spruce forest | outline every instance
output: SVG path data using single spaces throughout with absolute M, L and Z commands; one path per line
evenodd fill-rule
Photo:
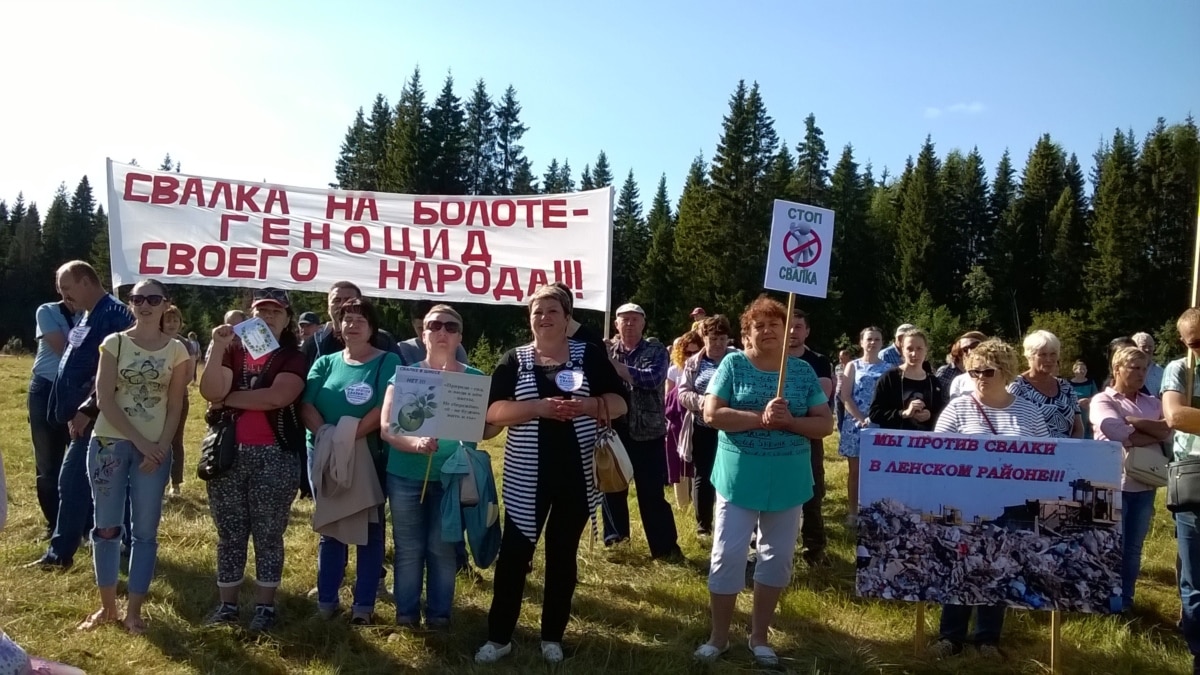
M 613 307 L 632 299 L 647 309 L 650 333 L 668 342 L 685 328 L 694 305 L 734 316 L 761 291 L 772 200 L 778 198 L 830 208 L 837 214 L 828 300 L 798 299 L 814 330 L 809 344 L 825 353 L 852 343 L 861 327 L 912 322 L 925 328 L 939 347 L 970 328 L 1015 340 L 1033 328 L 1048 328 L 1063 340 L 1063 360 L 1086 356 L 1095 372 L 1103 372 L 1103 347 L 1111 338 L 1144 330 L 1157 336 L 1160 360 L 1181 351 L 1173 325 L 1188 298 L 1200 176 L 1200 131 L 1191 115 L 1181 121 L 1147 120 L 1148 130 L 1116 129 L 1093 149 L 1064 148 L 1046 133 L 1025 157 L 984 157 L 974 148 L 938 148 L 933 138 L 914 139 L 914 151 L 897 175 L 860 162 L 861 152 L 850 144 L 830 150 L 815 115 L 808 115 L 802 129 L 777 129 L 759 85 L 739 82 L 729 99 L 713 157 L 695 157 L 678 200 L 667 194 L 665 174 L 659 177 L 647 206 L 633 172 L 619 174 L 620 159 L 599 149 L 595 159 L 552 157 L 539 172 L 521 145 L 527 129 L 515 87 L 492 92 L 481 79 L 462 97 L 449 76 L 434 96 L 426 91 L 419 69 L 412 72 L 394 105 L 381 93 L 351 121 L 334 165 L 332 187 L 418 194 L 474 195 L 552 193 L 619 185 L 614 214 Z M 0 270 L 6 283 L 0 339 L 10 352 L 33 344 L 33 313 L 38 304 L 55 299 L 53 271 L 63 260 L 88 259 L 108 278 L 107 216 L 86 176 L 71 193 L 64 183 L 45 212 L 19 196 L 0 205 Z M 522 307 L 461 306 L 475 365 L 489 367 L 500 351 L 527 339 L 528 327 Z M 205 337 L 225 310 L 242 302 L 242 290 L 174 286 L 189 329 Z M 407 302 L 382 301 L 386 329 L 409 338 Z M 299 293 L 298 307 L 323 313 L 324 297 Z M 1092 168 L 1086 176 L 1078 152 L 1091 152 Z M 599 326 L 603 315 L 585 311 L 580 320 Z M 158 168 L 179 171 L 181 166 L 168 155 Z M 930 359 L 940 359 L 945 349 L 935 347 Z

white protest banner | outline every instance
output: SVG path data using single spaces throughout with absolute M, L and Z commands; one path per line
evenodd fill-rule
M 520 304 L 540 285 L 559 280 L 575 291 L 575 307 L 604 311 L 609 307 L 612 187 L 572 194 L 494 197 L 406 195 L 305 188 L 159 172 L 108 161 L 109 227 L 113 287 L 134 283 L 146 277 L 205 286 L 271 287 L 324 292 L 336 280 L 352 280 L 367 296 L 497 304 Z
M 775 199 L 774 204 L 767 262 L 764 281 L 764 288 L 824 299 L 827 295 L 835 216 L 834 211 L 812 206 Z
M 392 416 L 389 422 L 391 431 L 397 435 L 427 437 L 477 443 L 483 439 L 491 377 L 458 372 L 402 367 L 397 368 L 394 382 Z
M 1122 545 L 1121 540 L 1121 446 L 1117 443 L 1086 440 L 940 434 L 872 429 L 862 431 L 857 589 L 859 596 L 965 605 L 1001 604 L 1020 608 L 1108 613 L 1120 610 Z

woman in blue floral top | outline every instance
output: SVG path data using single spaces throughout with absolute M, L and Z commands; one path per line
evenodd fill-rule
M 849 465 L 847 526 L 853 526 L 856 522 L 858 506 L 859 450 L 859 431 L 870 426 L 868 414 L 875 392 L 877 381 L 892 367 L 880 359 L 879 353 L 883 345 L 882 330 L 873 326 L 861 330 L 860 343 L 864 356 L 850 362 L 839 375 L 839 387 L 846 414 L 840 430 L 838 453 L 847 458 Z

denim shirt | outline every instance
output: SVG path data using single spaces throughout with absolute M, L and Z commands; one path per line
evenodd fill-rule
M 132 314 L 128 308 L 107 293 L 99 301 L 68 334 L 67 345 L 59 365 L 57 378 L 52 396 L 51 415 L 61 423 L 67 422 L 91 394 L 100 359 L 100 344 L 110 335 L 127 329 L 134 323 Z

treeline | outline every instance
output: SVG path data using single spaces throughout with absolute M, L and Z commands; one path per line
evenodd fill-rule
M 809 114 L 794 146 L 777 131 L 758 86 L 740 82 L 731 96 L 713 157 L 695 157 L 677 202 L 671 203 L 662 174 L 646 210 L 632 170 L 621 183 L 614 213 L 613 307 L 632 298 L 647 308 L 651 333 L 668 340 L 683 329 L 691 306 L 734 314 L 761 290 L 773 198 L 781 198 L 831 208 L 837 213 L 829 299 L 799 302 L 812 316 L 814 346 L 825 351 L 849 344 L 863 326 L 915 322 L 930 331 L 937 346 L 972 328 L 1014 339 L 1036 327 L 1048 328 L 1064 339 L 1064 359 L 1087 354 L 1098 369 L 1102 345 L 1115 336 L 1142 330 L 1155 333 L 1164 354 L 1177 351 L 1172 322 L 1188 299 L 1200 163 L 1200 133 L 1192 117 L 1170 126 L 1161 117 L 1144 137 L 1118 128 L 1092 152 L 1093 170 L 1086 176 L 1078 156 L 1043 134 L 1019 168 L 1007 151 L 991 165 L 976 149 L 940 152 L 928 137 L 898 175 L 858 163 L 854 147 L 847 143 L 833 161 L 815 116 Z M 461 99 L 450 76 L 434 97 L 426 94 L 419 68 L 412 71 L 393 106 L 382 93 L 350 123 L 337 158 L 331 187 L 422 194 L 468 195 L 555 193 L 614 185 L 614 167 L 603 149 L 576 174 L 568 157 L 552 158 L 539 174 L 521 144 L 528 131 L 514 87 L 493 96 L 482 79 Z M 59 261 L 80 255 L 107 269 L 106 218 L 94 204 L 85 178 L 73 196 L 61 190 L 41 227 L 33 207 L 5 208 L 7 228 L 1 238 L 10 316 L 32 316 L 32 307 L 52 294 L 51 270 Z M 526 338 L 528 321 L 520 307 L 464 306 L 468 345 L 487 333 L 480 358 Z M 177 291 L 190 325 L 207 327 L 238 299 L 236 291 L 190 287 Z M 385 323 L 407 338 L 408 303 L 383 301 Z M 324 303 L 319 295 L 302 293 L 300 305 L 319 312 Z M 4 330 L 28 340 L 33 330 L 18 321 Z M 583 320 L 599 325 L 599 313 L 584 313 Z M 168 157 L 160 168 L 179 169 Z

